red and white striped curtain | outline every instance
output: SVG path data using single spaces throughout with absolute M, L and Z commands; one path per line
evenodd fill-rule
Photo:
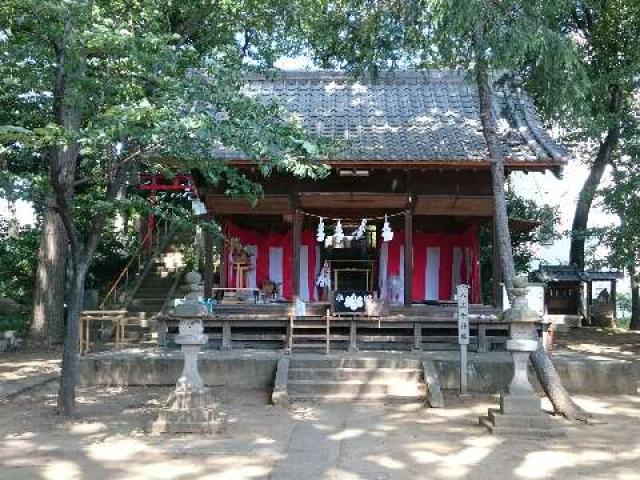
M 273 232 L 260 232 L 239 227 L 231 223 L 227 223 L 224 228 L 226 238 L 237 238 L 247 251 L 252 253 L 251 260 L 255 267 L 248 272 L 247 279 L 247 287 L 259 288 L 266 279 L 280 284 L 280 295 L 286 299 L 292 299 L 292 235 L 291 230 L 283 233 Z M 316 244 L 315 232 L 308 230 L 303 230 L 301 239 L 300 260 L 300 296 L 303 301 L 315 301 L 318 297 L 315 285 L 315 280 L 319 270 L 319 249 Z M 230 249 L 226 247 L 225 252 L 227 256 L 227 285 L 235 285 L 235 274 Z
M 470 286 L 470 298 L 473 303 L 479 303 L 481 294 L 478 233 L 475 223 L 459 234 L 413 232 L 413 243 L 412 297 L 415 302 L 427 300 L 452 300 L 456 285 L 464 283 Z M 389 278 L 395 276 L 399 277 L 399 291 L 395 292 L 399 298 L 403 298 L 404 272 L 404 231 L 396 231 L 393 240 L 387 243 L 381 242 L 379 246 L 379 290 L 388 296 L 390 288 Z

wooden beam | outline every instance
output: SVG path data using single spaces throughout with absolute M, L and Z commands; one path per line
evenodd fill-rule
M 411 203 L 411 197 L 409 197 L 409 204 L 405 210 L 404 221 L 404 305 L 412 305 L 412 281 L 413 259 L 413 211 Z
M 417 195 L 414 215 L 445 215 L 466 216 L 493 217 L 493 201 L 491 196 L 469 196 L 447 195 Z
M 259 200 L 255 206 L 251 205 L 247 199 L 241 198 L 234 198 L 224 195 L 207 194 L 206 199 L 207 210 L 218 215 L 239 214 L 275 215 L 290 213 L 292 208 L 289 196 L 285 195 L 269 195 Z
M 299 297 L 300 293 L 300 253 L 301 245 L 302 223 L 302 213 L 296 209 L 293 214 L 292 235 L 292 270 L 292 291 L 294 299 Z
M 400 210 L 404 208 L 406 204 L 406 194 L 376 193 L 327 192 L 326 192 L 300 192 L 300 206 L 304 209 L 328 209 L 347 210 L 351 209 L 360 210 Z

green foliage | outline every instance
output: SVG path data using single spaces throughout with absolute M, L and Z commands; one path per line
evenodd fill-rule
M 609 266 L 626 270 L 636 283 L 640 283 L 640 102 L 638 108 L 638 117 L 633 119 L 626 127 L 628 137 L 621 142 L 619 154 L 616 156 L 612 171 L 612 183 L 601 190 L 600 194 L 605 210 L 617 217 L 619 221 L 591 233 L 609 246 L 606 262 Z
M 530 230 L 523 230 L 511 229 L 511 237 L 516 271 L 520 273 L 529 272 L 531 261 L 535 259 L 535 251 L 537 246 L 548 243 L 559 238 L 560 234 L 555 228 L 559 221 L 559 214 L 558 207 L 546 204 L 540 204 L 532 200 L 523 198 L 509 189 L 506 196 L 507 202 L 507 209 L 509 217 L 515 219 L 521 219 L 536 222 L 538 226 Z
M 22 228 L 14 235 L 9 235 L 8 222 L 0 220 L 0 297 L 7 297 L 26 305 L 30 299 L 37 263 L 38 247 L 40 239 L 40 232 L 35 228 L 27 226 Z
M 212 2 L 205 0 L 178 2 L 147 0 L 141 2 L 64 0 L 60 2 L 35 0 L 10 0 L 0 4 L 0 15 L 4 20 L 0 37 L 0 125 L 11 126 L 3 129 L 2 163 L 13 179 L 0 185 L 3 195 L 25 196 L 27 191 L 37 192 L 32 198 L 42 210 L 46 196 L 54 191 L 55 179 L 67 168 L 74 169 L 75 182 L 58 186 L 66 190 L 70 211 L 72 247 L 76 237 L 85 248 L 71 248 L 92 255 L 90 238 L 97 238 L 117 213 L 142 212 L 141 198 L 131 198 L 116 192 L 131 190 L 127 185 L 137 172 L 160 172 L 166 174 L 198 170 L 210 184 L 221 185 L 226 194 L 244 196 L 255 202 L 262 194 L 261 187 L 214 153 L 217 146 L 244 153 L 266 177 L 274 171 L 286 171 L 298 176 L 319 177 L 328 171 L 318 160 L 331 153 L 330 145 L 311 137 L 278 106 L 259 103 L 242 92 L 245 74 L 270 65 L 288 44 L 282 41 L 282 24 L 290 5 L 280 0 L 265 2 L 253 0 Z M 195 222 L 187 203 L 159 202 L 154 208 L 159 215 L 187 222 Z M 113 244 L 117 258 L 125 246 Z M 71 154 L 64 165 L 56 165 L 57 160 Z
M 546 204 L 539 204 L 532 200 L 523 198 L 509 188 L 506 195 L 508 213 L 510 218 L 535 222 L 538 226 L 529 230 L 510 229 L 511 238 L 516 272 L 524 274 L 530 272 L 532 261 L 536 260 L 536 252 L 540 245 L 547 243 L 560 237 L 560 233 L 555 228 L 559 220 L 558 207 Z M 491 294 L 492 256 L 492 234 L 490 225 L 485 225 L 480 228 L 479 239 L 481 248 L 480 257 L 483 292 L 483 299 L 488 300 Z
M 11 331 L 16 331 L 18 336 L 24 336 L 27 332 L 29 324 L 29 315 L 22 313 L 10 315 L 0 315 L 0 332 Z

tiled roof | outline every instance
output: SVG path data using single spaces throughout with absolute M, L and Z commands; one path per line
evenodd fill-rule
M 623 273 L 614 271 L 579 271 L 576 266 L 554 265 L 542 265 L 539 270 L 533 273 L 533 279 L 546 282 L 577 282 L 582 281 L 586 282 L 591 281 L 610 281 L 624 278 Z
M 338 162 L 401 162 L 405 163 L 486 162 L 488 155 L 480 123 L 477 92 L 474 82 L 464 72 L 436 70 L 383 73 L 375 79 L 362 79 L 355 81 L 344 73 L 335 71 L 280 72 L 272 76 L 252 76 L 246 82 L 245 93 L 264 102 L 276 102 L 294 117 L 299 119 L 310 132 L 340 141 L 344 148 L 330 160 Z M 502 82 L 494 82 L 494 111 L 498 120 L 502 147 L 508 162 L 514 164 L 557 167 L 566 164 L 567 152 L 553 141 L 541 123 L 530 98 L 518 88 L 506 88 Z M 217 153 L 226 158 L 239 159 L 244 157 L 237 152 L 221 149 Z

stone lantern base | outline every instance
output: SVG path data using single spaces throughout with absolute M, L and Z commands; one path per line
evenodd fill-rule
M 157 419 L 152 423 L 151 430 L 152 434 L 172 433 L 189 433 L 210 434 L 223 432 L 226 426 L 226 416 L 219 412 L 209 389 L 202 388 L 182 391 L 177 390 L 171 393 L 167 402 L 167 406 L 159 410 Z
M 547 437 L 564 436 L 564 430 L 554 419 L 541 409 L 541 400 L 533 394 L 529 396 L 516 396 L 508 394 L 502 394 L 500 398 L 500 408 L 489 408 L 487 416 L 480 417 L 479 421 L 480 425 L 486 427 L 491 433 L 501 435 L 515 435 Z
M 175 340 L 180 346 L 184 357 L 183 371 L 177 382 L 175 390 L 169 396 L 166 407 L 159 410 L 157 418 L 151 425 L 151 434 L 172 433 L 192 433 L 209 434 L 221 432 L 225 427 L 225 416 L 220 412 L 211 392 L 204 384 L 198 370 L 198 357 L 201 346 L 207 343 L 208 338 L 204 333 L 202 320 L 192 316 L 200 316 L 204 313 L 203 306 L 195 301 L 188 301 L 175 308 L 174 315 L 182 314 L 187 317 L 180 320 L 179 333 Z
M 500 408 L 490 408 L 487 415 L 479 419 L 480 425 L 487 427 L 491 433 L 500 434 L 510 434 L 534 436 L 556 436 L 565 434 L 560 424 L 541 409 L 541 400 L 536 396 L 528 378 L 528 364 L 531 353 L 536 351 L 538 344 L 534 331 L 534 326 L 539 320 L 538 314 L 528 308 L 526 296 L 527 288 L 527 282 L 525 276 L 513 279 L 513 287 L 511 292 L 514 298 L 512 307 L 503 313 L 503 320 L 510 324 L 510 337 L 505 346 L 512 356 L 514 370 L 507 394 L 501 394 L 500 401 Z

